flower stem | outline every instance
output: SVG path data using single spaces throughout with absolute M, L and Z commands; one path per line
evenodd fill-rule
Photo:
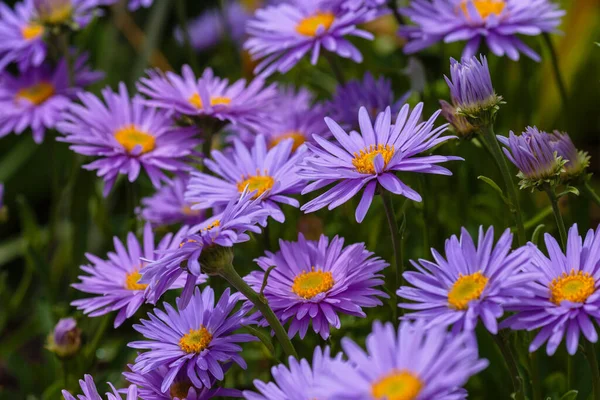
M 523 386 L 522 384 L 523 380 L 520 375 L 516 360 L 509 346 L 507 339 L 501 331 L 496 335 L 491 335 L 493 338 L 505 361 L 508 368 L 514 391 L 516 400 L 524 400 Z
M 343 73 L 339 66 L 334 54 L 325 51 L 323 53 L 331 68 L 336 79 L 341 86 L 345 86 L 345 78 Z
M 187 16 L 186 4 L 185 0 L 177 0 L 175 3 L 177 16 L 181 28 L 184 44 L 192 70 L 197 73 L 199 72 L 199 67 L 197 57 L 191 42 L 191 37 L 188 29 Z
M 558 205 L 558 200 L 556 195 L 554 189 L 548 185 L 544 185 L 543 189 L 546 193 L 551 203 L 556 222 L 559 232 L 562 246 L 563 250 L 566 249 L 567 237 L 565 225 Z
M 298 358 L 296 351 L 290 340 L 286 331 L 277 317 L 273 312 L 265 298 L 262 298 L 242 279 L 231 263 L 218 271 L 219 275 L 226 280 L 237 290 L 245 296 L 261 313 L 265 318 L 269 324 L 270 328 L 274 331 L 276 336 L 284 351 L 288 356 L 292 356 Z
M 394 208 L 393 206 L 392 193 L 386 190 L 381 190 L 381 196 L 391 236 L 393 255 L 394 279 L 394 287 L 392 291 L 394 294 L 393 321 L 397 321 L 397 310 L 398 298 L 397 291 L 402 284 L 402 275 L 404 270 L 401 240 L 399 236 L 400 231 L 397 222 Z
M 66 63 L 68 80 L 68 85 L 70 88 L 74 86 L 74 79 L 73 62 L 70 51 L 69 46 L 69 33 L 68 31 L 61 33 L 57 36 L 58 45 Z
M 583 188 L 586 194 L 599 206 L 600 206 L 600 197 L 589 184 L 589 181 L 585 181 L 583 185 Z
M 585 351 L 586 357 L 589 363 L 592 377 L 593 400 L 600 400 L 600 372 L 598 366 L 598 362 L 594 344 L 585 339 Z
M 510 174 L 507 162 L 495 135 L 492 123 L 489 123 L 481 128 L 481 131 L 483 139 L 496 162 L 501 173 L 510 201 L 512 204 L 510 208 L 516 223 L 518 241 L 521 246 L 526 243 L 526 236 L 517 191 L 515 187 L 514 182 Z
M 404 20 L 402 16 L 399 12 L 398 10 L 397 1 L 395 0 L 387 0 L 387 5 L 388 7 L 391 11 L 394 17 L 399 25 L 404 25 Z
M 567 111 L 568 103 L 568 97 L 566 89 L 559 66 L 557 54 L 551 38 L 548 33 L 543 33 L 543 37 L 550 54 L 553 71 L 558 89 L 560 94 L 563 106 Z

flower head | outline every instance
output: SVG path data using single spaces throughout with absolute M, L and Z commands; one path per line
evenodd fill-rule
M 68 357 L 74 355 L 79 349 L 81 345 L 81 333 L 74 318 L 64 318 L 59 320 L 52 333 L 48 336 L 47 345 L 47 349 L 55 353 L 60 357 Z
M 391 323 L 382 324 L 377 321 L 373 324 L 373 331 L 366 338 L 366 352 L 349 338 L 342 339 L 342 347 L 349 361 L 333 368 L 324 380 L 324 397 L 331 400 L 394 399 L 416 400 L 421 399 L 461 399 L 466 397 L 461 388 L 469 378 L 487 367 L 487 360 L 479 358 L 477 348 L 470 339 L 470 333 L 451 334 L 441 327 L 424 329 L 423 323 L 402 322 L 397 332 Z
M 521 52 L 536 61 L 540 60 L 540 56 L 518 38 L 517 34 L 535 36 L 545 32 L 549 33 L 556 32 L 565 11 L 559 10 L 557 5 L 548 0 L 413 0 L 408 7 L 399 11 L 417 25 L 401 27 L 400 35 L 408 39 L 408 43 L 403 50 L 408 54 L 417 52 L 441 41 L 446 42 L 467 41 L 462 56 L 468 58 L 476 54 L 483 38 L 491 52 L 498 56 L 506 55 L 513 60 L 518 60 Z
M 303 339 L 312 321 L 313 330 L 325 339 L 329 337 L 331 327 L 340 328 L 341 324 L 338 313 L 347 314 L 364 318 L 363 307 L 374 307 L 382 304 L 378 297 L 388 298 L 387 294 L 376 288 L 383 284 L 381 272 L 388 264 L 368 251 L 363 243 L 353 244 L 344 248 L 344 239 L 336 236 L 331 241 L 323 234 L 318 241 L 307 241 L 301 233 L 297 242 L 280 241 L 280 251 L 273 253 L 269 252 L 256 260 L 262 271 L 254 271 L 244 279 L 256 290 L 260 292 L 265 273 L 270 267 L 274 267 L 269 276 L 264 290 L 264 294 L 276 315 L 284 323 L 290 322 L 288 335 L 292 337 L 298 333 Z M 267 324 L 263 319 L 262 324 Z
M 62 114 L 68 107 L 76 95 L 84 87 L 96 81 L 102 77 L 101 73 L 92 71 L 86 66 L 87 56 L 82 56 L 75 61 L 73 69 L 74 73 L 74 86 L 70 88 L 67 64 L 62 59 L 55 68 L 45 64 L 38 67 L 27 68 L 15 76 L 7 72 L 0 73 L 0 138 L 12 132 L 20 135 L 26 128 L 31 128 L 35 143 L 42 143 L 46 130 L 56 128 L 57 123 L 62 120 Z
M 312 212 L 327 206 L 330 210 L 344 203 L 354 196 L 364 187 L 365 189 L 356 212 L 356 219 L 359 223 L 364 219 L 374 196 L 378 184 L 393 193 L 404 196 L 415 201 L 421 201 L 421 196 L 401 181 L 396 175 L 397 170 L 446 175 L 451 175 L 450 170 L 435 164 L 461 158 L 450 156 L 418 155 L 453 137 L 439 137 L 446 130 L 447 124 L 434 129 L 433 125 L 440 112 L 436 112 L 427 122 L 420 122 L 423 104 L 419 103 L 411 113 L 408 105 L 403 106 L 392 126 L 390 107 L 378 115 L 374 125 L 364 107 L 359 110 L 359 123 L 361 134 L 353 131 L 349 136 L 335 121 L 329 118 L 324 119 L 338 143 L 332 143 L 318 137 L 314 137 L 321 148 L 309 144 L 310 154 L 301 165 L 299 175 L 313 182 L 304 189 L 302 194 L 308 193 L 337 182 L 337 184 L 323 194 L 303 205 L 300 209 L 306 212 Z
M 440 100 L 441 112 L 442 116 L 447 120 L 450 125 L 452 130 L 459 138 L 468 139 L 474 134 L 478 132 L 477 128 L 476 128 L 463 116 L 458 113 L 456 107 L 443 100 Z
M 128 6 L 129 10 L 134 11 L 142 7 L 147 8 L 148 8 L 153 4 L 154 0 L 129 0 L 129 2 Z
M 538 273 L 538 278 L 529 282 L 529 288 L 536 295 L 532 298 L 517 297 L 506 308 L 517 313 L 502 322 L 501 326 L 506 326 L 512 329 L 540 330 L 529 346 L 531 353 L 547 342 L 547 355 L 553 355 L 564 338 L 570 355 L 576 354 L 581 332 L 589 342 L 595 343 L 599 337 L 592 321 L 600 323 L 600 289 L 600 226 L 595 231 L 589 230 L 584 239 L 579 235 L 577 225 L 573 225 L 569 231 L 566 252 L 562 251 L 556 240 L 549 234 L 545 234 L 545 242 L 549 257 L 545 256 L 535 245 L 529 243 L 531 262 L 524 271 Z
M 257 78 L 247 85 L 245 80 L 240 80 L 230 85 L 227 79 L 221 79 L 215 76 L 211 68 L 206 69 L 200 78 L 196 78 L 192 70 L 188 65 L 183 65 L 181 77 L 173 72 L 163 73 L 157 70 L 148 70 L 148 77 L 142 78 L 138 84 L 139 91 L 151 98 L 145 101 L 149 106 L 171 110 L 181 114 L 196 118 L 206 118 L 222 122 L 226 122 L 256 130 L 265 124 L 270 119 L 269 115 L 273 105 L 273 99 L 276 95 L 275 85 L 265 86 L 264 80 Z
M 202 292 L 197 288 L 191 299 L 190 306 L 183 310 L 179 301 L 177 311 L 169 303 L 164 303 L 165 311 L 154 309 L 154 315 L 149 313 L 150 320 L 141 320 L 141 325 L 133 325 L 135 329 L 148 339 L 129 343 L 129 347 L 148 350 L 137 357 L 132 370 L 137 373 L 144 374 L 167 367 L 169 372 L 163 378 L 160 389 L 163 393 L 169 390 L 181 370 L 196 388 L 211 388 L 215 380 L 223 380 L 224 374 L 223 363 L 234 362 L 246 369 L 246 364 L 240 354 L 242 348 L 237 344 L 254 340 L 253 335 L 233 333 L 242 326 L 245 310 L 232 311 L 242 296 L 238 293 L 230 294 L 230 289 L 226 289 L 216 304 L 213 289 L 207 286 Z
M 268 76 L 276 72 L 284 73 L 290 70 L 301 58 L 310 53 L 311 62 L 314 66 L 318 60 L 321 48 L 345 58 L 349 58 L 356 62 L 362 62 L 362 56 L 360 52 L 346 37 L 355 36 L 367 39 L 372 39 L 374 35 L 355 26 L 375 18 L 376 11 L 366 8 L 360 8 L 356 10 L 342 9 L 327 0 L 306 0 L 301 2 L 274 5 L 256 11 L 254 19 L 250 20 L 247 25 L 247 31 L 250 36 L 244 46 L 250 53 L 254 59 L 262 59 L 254 71 L 264 76 Z
M 554 131 L 553 133 L 548 134 L 551 147 L 562 160 L 566 161 L 564 165 L 563 180 L 568 181 L 582 176 L 585 172 L 590 162 L 590 157 L 587 152 L 577 150 L 567 132 Z
M 193 209 L 204 209 L 226 205 L 233 199 L 237 199 L 246 189 L 256 198 L 260 196 L 262 206 L 268 210 L 270 216 L 279 222 L 284 222 L 285 216 L 277 203 L 288 204 L 295 207 L 299 207 L 299 202 L 295 199 L 288 196 L 301 193 L 302 180 L 296 173 L 297 165 L 302 156 L 304 147 L 292 154 L 294 140 L 286 139 L 268 150 L 265 136 L 259 135 L 256 139 L 253 147 L 248 150 L 240 140 L 234 140 L 234 151 L 227 156 L 216 150 L 212 150 L 212 159 L 205 160 L 206 167 L 218 177 L 201 172 L 193 172 L 185 197 L 187 201 L 194 204 Z
M 80 29 L 86 26 L 95 15 L 99 15 L 100 11 L 98 7 L 104 4 L 103 0 L 33 0 L 36 13 L 36 19 L 43 24 L 50 27 L 59 26 L 68 26 L 74 29 Z
M 142 166 L 155 187 L 159 187 L 161 180 L 168 180 L 163 170 L 172 172 L 183 171 L 191 169 L 185 162 L 199 143 L 194 137 L 196 132 L 194 128 L 177 127 L 173 125 L 169 112 L 157 110 L 145 105 L 141 97 L 136 96 L 131 99 L 124 83 L 120 83 L 118 92 L 113 92 L 109 87 L 102 91 L 105 104 L 97 97 L 89 92 L 78 95 L 83 105 L 72 104 L 58 128 L 65 137 L 58 139 L 71 144 L 70 148 L 78 154 L 101 157 L 84 167 L 89 170 L 98 170 L 97 174 L 105 180 L 104 195 L 107 196 L 119 174 L 127 174 L 129 181 L 133 183 L 138 177 Z
M 485 327 L 494 335 L 498 330 L 497 321 L 503 314 L 503 304 L 515 296 L 527 297 L 528 293 L 525 283 L 537 277 L 534 273 L 520 273 L 529 260 L 529 251 L 524 247 L 511 252 L 512 236 L 508 228 L 494 245 L 494 228 L 489 228 L 486 233 L 480 226 L 477 247 L 467 231 L 463 228 L 460 239 L 454 236 L 447 240 L 445 246 L 446 259 L 433 248 L 432 252 L 435 262 L 422 260 L 418 262 L 410 261 L 418 271 L 404 272 L 404 278 L 415 287 L 403 286 L 396 292 L 399 296 L 411 301 L 410 303 L 400 303 L 399 307 L 416 311 L 407 315 L 407 319 L 421 319 L 427 321 L 425 328 L 432 326 L 447 326 L 454 325 L 454 331 L 468 330 L 473 331 L 480 319 Z
M 102 400 L 102 396 L 98 392 L 92 376 L 88 374 L 84 375 L 84 380 L 78 380 L 83 393 L 75 397 L 65 390 L 62 390 L 62 394 L 65 400 Z M 138 400 L 138 391 L 136 385 L 130 385 L 127 391 L 125 400 Z M 108 383 L 111 389 L 112 393 L 107 393 L 106 396 L 107 400 L 123 400 L 117 389 L 110 383 Z

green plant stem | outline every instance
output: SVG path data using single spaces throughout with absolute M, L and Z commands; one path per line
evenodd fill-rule
M 563 250 L 566 250 L 567 236 L 565 225 L 558 205 L 558 200 L 556 195 L 554 189 L 548 185 L 544 185 L 543 189 L 546 193 L 550 201 L 556 221 L 557 227 L 559 231 L 562 246 Z
M 558 89 L 561 97 L 565 111 L 567 110 L 568 104 L 568 97 L 565 84 L 559 66 L 557 54 L 551 38 L 549 33 L 543 33 L 544 41 L 548 49 L 550 54 L 553 71 Z
M 396 292 L 402 285 L 402 275 L 404 271 L 403 258 L 402 252 L 401 239 L 399 236 L 399 228 L 397 222 L 393 204 L 392 193 L 382 188 L 380 196 L 381 196 L 391 236 L 393 254 L 394 280 L 394 287 L 392 291 L 394 294 L 393 321 L 397 322 L 398 296 Z
M 583 185 L 584 192 L 599 206 L 600 206 L 600 197 L 594 190 L 589 183 L 589 181 L 585 181 Z
M 509 346 L 508 341 L 501 332 L 496 335 L 491 335 L 493 338 L 505 361 L 509 372 L 515 395 L 515 400 L 524 400 L 525 398 L 523 391 L 523 386 L 522 384 L 523 380 L 520 375 L 516 360 Z
M 516 224 L 518 241 L 521 246 L 526 243 L 526 235 L 517 192 L 514 182 L 510 174 L 507 162 L 496 137 L 493 129 L 493 125 L 490 123 L 482 127 L 481 131 L 483 139 L 496 162 L 501 173 L 509 199 L 512 204 L 510 210 L 513 215 Z
M 599 372 L 597 357 L 595 349 L 594 344 L 585 339 L 585 354 L 590 366 L 592 380 L 593 398 L 595 400 L 600 400 L 600 370 Z
M 326 51 L 323 51 L 324 56 L 328 62 L 336 79 L 341 86 L 345 86 L 345 78 L 343 72 L 340 68 L 336 58 L 335 59 L 335 55 Z
M 396 0 L 387 0 L 387 5 L 388 7 L 391 11 L 394 17 L 399 25 L 405 25 L 404 20 L 401 14 L 399 13 Z
M 529 354 L 531 376 L 532 398 L 534 400 L 542 400 L 542 394 L 540 378 L 539 367 L 539 361 L 538 357 L 537 352 L 533 352 Z
M 57 39 L 60 50 L 65 61 L 67 67 L 68 81 L 68 86 L 73 88 L 74 84 L 74 77 L 73 64 L 71 55 L 69 47 L 69 32 L 67 31 L 58 35 Z
M 573 357 L 571 356 L 567 353 L 567 386 L 569 389 L 574 387 L 574 374 Z
M 186 0 L 176 0 L 175 4 L 176 8 L 177 17 L 180 25 L 185 48 L 188 55 L 189 62 L 191 67 L 195 73 L 199 73 L 199 66 L 196 53 L 191 43 L 191 37 L 189 33 L 187 19 Z
M 268 322 L 270 327 L 274 332 L 285 353 L 289 356 L 298 357 L 295 349 L 289 338 L 287 333 L 265 299 L 260 297 L 240 276 L 231 263 L 223 268 L 218 270 L 218 274 L 228 282 L 232 286 L 246 297 L 258 309 Z
M 202 133 L 203 136 L 202 151 L 204 158 L 202 164 L 202 171 L 206 170 L 205 161 L 211 157 L 210 153 L 212 148 L 212 143 L 214 131 L 208 124 L 203 124 L 205 125 L 201 125 Z

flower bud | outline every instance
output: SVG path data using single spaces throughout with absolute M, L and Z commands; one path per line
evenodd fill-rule
M 440 100 L 441 109 L 441 113 L 444 118 L 450 123 L 452 129 L 457 136 L 462 139 L 466 139 L 470 138 L 473 134 L 477 133 L 477 129 L 472 125 L 468 121 L 464 116 L 458 114 L 456 108 L 444 100 Z
M 55 353 L 62 358 L 66 358 L 72 356 L 79 350 L 81 343 L 81 332 L 76 323 L 75 319 L 71 318 L 64 318 L 59 320 L 52 333 L 48 336 L 47 345 L 47 349 Z
M 561 179 L 566 182 L 582 177 L 585 173 L 590 161 L 590 156 L 585 151 L 578 151 L 567 133 L 564 132 L 554 131 L 549 137 L 550 144 L 553 149 L 565 162 L 563 175 L 561 175 Z
M 73 10 L 73 5 L 71 0 L 34 0 L 33 2 L 40 22 L 49 25 L 64 25 L 72 18 Z

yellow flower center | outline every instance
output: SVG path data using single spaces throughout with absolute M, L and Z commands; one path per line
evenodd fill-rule
M 208 347 L 212 339 L 212 336 L 204 326 L 201 326 L 200 329 L 194 330 L 192 329 L 180 339 L 179 344 L 180 348 L 187 353 L 199 353 Z
M 406 370 L 401 371 L 395 371 L 381 378 L 373 384 L 371 389 L 373 398 L 379 400 L 415 400 L 423 388 L 423 384 L 419 378 L 414 374 Z
M 589 296 L 595 292 L 595 282 L 593 277 L 589 273 L 585 273 L 581 271 L 576 272 L 572 269 L 569 274 L 563 273 L 560 277 L 553 280 L 549 286 L 551 294 L 550 301 L 558 305 L 563 301 L 567 301 L 581 303 L 585 302 Z
M 275 180 L 271 176 L 267 175 L 254 175 L 247 178 L 237 183 L 238 192 L 242 193 L 247 186 L 249 192 L 255 192 L 253 198 L 257 198 L 265 192 L 269 190 L 274 186 Z
M 195 216 L 200 215 L 201 211 L 202 210 L 196 210 L 192 209 L 190 205 L 184 205 L 182 208 L 182 212 L 184 215 L 191 216 Z
M 292 151 L 294 151 L 303 144 L 306 140 L 305 136 L 299 131 L 292 131 L 285 133 L 276 137 L 271 140 L 270 145 L 271 148 L 276 146 L 281 142 L 288 139 L 293 139 Z
M 29 40 L 37 39 L 39 37 L 44 33 L 44 28 L 42 25 L 35 23 L 30 23 L 21 29 L 21 32 L 24 39 Z
M 479 299 L 486 286 L 489 279 L 480 272 L 476 272 L 476 273 L 468 275 L 459 274 L 459 277 L 453 285 L 448 294 L 448 300 L 450 307 L 459 310 L 464 310 L 468 308 L 468 303 L 472 300 Z
M 19 90 L 16 95 L 17 99 L 25 99 L 35 105 L 38 105 L 43 103 L 55 94 L 55 88 L 51 83 L 47 82 L 40 82 L 29 87 Z
M 314 265 L 309 272 L 303 271 L 295 277 L 292 287 L 292 291 L 299 296 L 305 299 L 310 299 L 321 293 L 328 291 L 333 287 L 334 283 L 333 277 L 331 272 L 324 272 L 321 270 L 315 270 Z
M 63 24 L 71 18 L 73 10 L 72 6 L 71 1 L 66 1 L 52 1 L 48 2 L 43 6 L 39 12 L 39 17 L 41 21 L 47 24 L 54 25 Z
M 471 0 L 473 4 L 477 10 L 482 19 L 487 19 L 491 14 L 500 15 L 504 9 L 506 5 L 505 0 Z M 463 0 L 461 4 L 461 8 L 464 14 L 469 18 L 468 6 L 469 0 Z
M 142 276 L 138 269 L 135 270 L 127 274 L 125 281 L 125 288 L 129 290 L 143 290 L 149 285 L 145 284 L 142 284 L 138 283 Z
M 211 102 L 211 106 L 220 105 L 229 105 L 231 102 L 231 98 L 227 97 L 219 96 L 215 96 L 217 97 L 211 97 L 210 104 Z M 198 93 L 194 93 L 188 100 L 188 102 L 192 104 L 194 106 L 199 109 L 203 109 L 203 104 L 201 99 Z
M 141 154 L 151 151 L 155 148 L 155 144 L 156 140 L 154 136 L 140 130 L 132 124 L 130 124 L 116 131 L 115 138 L 127 151 L 131 153 L 137 145 L 141 146 Z
M 219 221 L 218 219 L 214 221 L 206 227 L 201 229 L 201 231 L 208 231 L 212 230 L 212 229 L 220 226 L 220 219 Z
M 376 156 L 380 154 L 382 155 L 384 162 L 384 168 L 385 168 L 393 156 L 395 151 L 394 146 L 380 144 L 376 146 L 372 145 L 360 151 L 360 153 L 354 153 L 354 158 L 352 162 L 357 172 L 365 174 L 375 174 L 375 168 L 373 162 Z
M 191 382 L 187 381 L 181 381 L 179 382 L 175 382 L 170 386 L 169 390 L 169 394 L 172 400 L 173 399 L 177 398 L 181 400 L 186 399 L 188 394 L 189 390 L 192 386 Z
M 322 26 L 326 32 L 330 28 L 336 18 L 332 12 L 317 12 L 316 14 L 306 17 L 301 20 L 296 27 L 296 31 L 300 34 L 305 36 L 314 37 L 316 36 L 318 29 Z

